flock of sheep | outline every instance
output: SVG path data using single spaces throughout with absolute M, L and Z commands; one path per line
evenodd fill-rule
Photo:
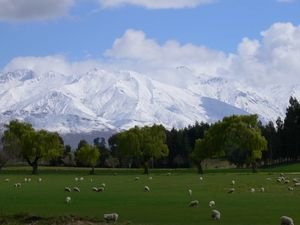
M 291 180 L 282 173 L 281 173 L 279 177 L 277 178 L 277 182 L 281 184 L 288 184 L 288 190 L 293 191 L 295 187 L 300 187 L 300 183 L 296 177 Z M 118 213 L 112 212 L 114 213 L 110 213 L 104 214 L 103 218 L 107 222 L 117 222 L 119 217 Z M 294 222 L 292 218 L 287 216 L 281 216 L 280 219 L 280 225 L 294 225 Z M 216 209 L 212 209 L 211 214 L 211 218 L 214 220 L 221 220 L 221 212 Z M 104 192 L 107 184 L 103 183 L 99 186 L 93 186 L 90 191 L 99 192 Z M 80 192 L 80 188 L 78 186 L 70 187 L 66 186 L 64 189 L 65 192 Z M 24 178 L 24 182 L 19 182 L 14 184 L 14 188 L 21 188 L 23 183 L 27 183 L 31 182 L 31 178 Z M 236 191 L 235 187 L 236 181 L 232 179 L 231 186 L 226 193 L 231 194 Z M 193 200 L 189 202 L 189 207 L 199 207 L 199 200 Z M 213 208 L 217 205 L 214 200 L 211 200 L 208 204 L 209 208 Z M 65 202 L 70 205 L 72 200 L 70 196 L 66 196 Z M 76 182 L 84 181 L 84 177 L 74 177 Z M 144 192 L 150 192 L 150 186 L 144 186 Z M 191 198 L 193 194 L 192 189 L 188 189 L 188 194 Z M 261 187 L 257 190 L 264 193 L 265 187 Z M 250 192 L 254 192 L 258 189 L 250 188 Z M 140 180 L 139 176 L 134 178 L 135 182 L 136 181 Z M 4 182 L 8 182 L 11 180 L 7 177 Z M 42 183 L 42 178 L 38 178 L 37 181 Z M 200 181 L 203 181 L 203 177 L 199 177 Z M 148 177 L 149 181 L 153 179 L 152 177 Z M 271 181 L 271 178 L 267 178 L 267 180 Z M 172 174 L 168 173 L 167 175 L 169 176 Z M 91 178 L 90 180 L 92 183 L 93 181 Z

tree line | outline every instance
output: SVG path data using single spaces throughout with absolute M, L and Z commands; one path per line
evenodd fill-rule
M 65 145 L 58 133 L 43 130 L 35 131 L 30 124 L 14 120 L 7 125 L 1 139 L 0 152 L 0 169 L 10 160 L 15 161 L 22 160 L 28 163 L 32 168 L 32 173 L 37 173 L 39 163 L 57 166 L 90 166 L 93 174 L 95 167 L 106 167 L 113 168 L 117 167 L 144 168 L 144 173 L 148 173 L 150 167 L 163 168 L 187 168 L 196 166 L 199 172 L 203 172 L 202 165 L 204 160 L 208 158 L 220 158 L 226 160 L 238 167 L 251 167 L 255 171 L 257 166 L 299 161 L 300 155 L 300 104 L 296 98 L 291 96 L 284 120 L 278 118 L 275 124 L 271 122 L 264 124 L 259 121 L 257 115 L 228 116 L 213 124 L 198 122 L 185 128 L 167 130 L 161 125 L 156 125 L 140 127 L 136 127 L 114 134 L 107 140 L 101 137 L 95 138 L 91 145 L 84 140 L 80 140 L 76 149 L 71 149 L 70 145 Z

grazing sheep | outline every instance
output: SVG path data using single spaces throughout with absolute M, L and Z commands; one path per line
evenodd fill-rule
M 67 196 L 65 200 L 65 201 L 68 205 L 71 201 L 71 197 L 69 196 Z
M 203 177 L 199 177 L 199 178 L 202 182 L 203 178 Z
M 28 178 L 27 181 L 30 182 L 31 182 L 31 178 Z
M 106 187 L 106 184 L 104 183 L 101 184 L 102 187 Z
M 280 221 L 281 221 L 280 225 L 294 225 L 293 219 L 287 216 L 282 216 L 281 218 L 280 216 Z
M 147 192 L 150 192 L 150 188 L 148 186 L 144 186 L 144 190 Z
M 152 180 L 153 178 L 151 176 L 147 179 Z
M 92 191 L 98 192 L 98 188 L 96 187 L 92 187 Z
M 84 177 L 80 177 L 80 181 L 83 181 L 84 179 Z
M 289 188 L 288 186 L 288 189 L 289 191 L 293 191 L 294 189 L 294 188 L 290 186 Z
M 293 181 L 294 183 L 298 183 L 299 182 L 297 178 L 294 178 Z
M 209 207 L 211 207 L 211 208 L 215 206 L 215 200 L 214 202 L 213 200 L 209 202 Z
M 103 192 L 105 189 L 103 186 L 101 187 L 99 187 L 97 192 Z
M 290 180 L 284 180 L 285 185 L 286 184 L 290 183 Z
M 271 181 L 272 179 L 273 178 L 268 178 L 270 177 L 266 178 L 266 180 Z
M 230 194 L 233 193 L 235 190 L 235 188 L 230 188 L 228 192 L 226 192 Z
M 6 177 L 5 182 L 9 182 L 10 180 L 11 179 L 7 178 Z
M 15 182 L 14 187 L 19 188 L 21 187 L 21 183 L 16 183 Z
M 70 187 L 66 187 L 65 186 L 64 191 L 69 192 L 71 192 L 71 188 Z
M 300 186 L 300 183 L 295 183 L 294 186 L 296 187 Z
M 73 187 L 73 190 L 76 192 L 80 192 L 80 189 L 77 187 Z
M 24 179 L 25 184 L 28 180 L 27 178 L 24 178 Z
M 188 190 L 189 196 L 192 196 L 192 190 L 190 189 Z
M 139 177 L 135 177 L 135 181 L 138 181 L 140 178 Z
M 252 194 L 253 193 L 255 192 L 255 188 L 251 188 L 250 190 Z
M 280 176 L 283 177 L 284 177 L 284 173 L 280 173 Z
M 74 179 L 76 182 L 80 180 L 78 179 L 80 178 L 76 177 Z
M 235 185 L 235 180 L 232 180 L 231 183 L 233 185 Z
M 117 222 L 119 215 L 116 213 L 110 213 L 108 214 L 104 214 L 104 218 L 106 222 Z
M 264 187 L 261 187 L 260 190 L 262 192 L 266 191 L 265 190 Z
M 189 203 L 189 207 L 198 207 L 199 203 L 199 201 L 198 200 L 194 200 Z
M 42 182 L 42 178 L 38 178 L 38 182 Z
M 218 210 L 212 210 L 212 214 L 211 215 L 212 219 L 216 220 L 220 220 L 221 214 Z

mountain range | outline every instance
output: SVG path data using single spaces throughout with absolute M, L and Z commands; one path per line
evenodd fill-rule
M 177 76 L 182 76 L 182 82 L 178 84 L 160 81 L 143 74 L 132 71 L 114 71 L 99 69 L 94 69 L 84 74 L 67 75 L 51 71 L 41 74 L 26 69 L 0 73 L 0 122 L 2 126 L 14 118 L 32 123 L 35 128 L 56 131 L 63 134 L 72 133 L 83 133 L 99 131 L 116 131 L 130 128 L 136 125 L 140 126 L 154 124 L 162 124 L 168 128 L 181 128 L 195 123 L 195 121 L 214 122 L 232 114 L 258 114 L 262 122 L 274 121 L 279 117 L 284 117 L 289 98 L 291 96 L 300 97 L 300 85 L 287 86 L 271 85 L 267 88 L 262 89 L 251 87 L 234 80 L 227 79 L 223 77 L 211 77 L 195 74 L 185 67 L 178 67 L 175 72 Z

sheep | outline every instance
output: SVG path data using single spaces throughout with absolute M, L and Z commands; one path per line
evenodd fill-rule
M 77 182 L 79 179 L 80 178 L 76 177 L 73 179 Z
M 80 189 L 77 187 L 73 187 L 73 190 L 76 192 L 80 192 Z
M 31 182 L 31 178 L 28 178 L 27 181 L 30 182 Z
M 24 179 L 25 184 L 28 180 L 27 178 L 24 178 Z
M 290 186 L 289 188 L 288 186 L 288 189 L 289 191 L 293 191 L 294 189 L 294 188 Z
M 190 189 L 188 190 L 189 196 L 192 196 L 192 190 Z
M 152 180 L 153 178 L 151 176 L 147 179 Z
M 189 203 L 189 207 L 198 207 L 199 203 L 199 201 L 198 200 L 194 200 Z
M 21 183 L 16 183 L 15 182 L 14 187 L 19 188 L 21 187 Z
M 84 177 L 80 177 L 80 181 L 83 181 L 84 179 Z
M 64 191 L 69 192 L 71 192 L 71 188 L 70 187 L 66 187 L 65 186 Z
M 209 202 L 209 207 L 211 207 L 211 208 L 215 206 L 215 200 L 214 202 L 213 200 Z
M 135 181 L 138 181 L 140 178 L 139 177 L 135 177 Z
M 264 187 L 261 187 L 260 190 L 262 192 L 266 191 L 265 190 Z
M 293 219 L 287 216 L 281 216 L 280 219 L 281 222 L 280 225 L 294 225 Z
M 69 196 L 67 196 L 65 200 L 65 201 L 68 205 L 71 201 L 71 197 Z
M 220 220 L 221 214 L 218 210 L 212 210 L 212 214 L 211 215 L 212 219 L 216 220 Z
M 299 182 L 297 178 L 294 178 L 293 181 L 294 183 L 298 183 Z
M 285 185 L 286 184 L 290 183 L 290 180 L 284 180 Z
M 148 186 L 144 186 L 144 190 L 147 192 L 150 192 L 150 188 Z
M 10 180 L 11 179 L 7 178 L 6 177 L 5 182 L 9 182 Z
M 235 188 L 230 188 L 228 192 L 226 192 L 230 194 L 233 193 L 235 190 Z
M 92 187 L 92 191 L 98 192 L 98 188 L 96 187 Z
M 199 178 L 202 182 L 203 179 L 204 178 L 200 176 Z
M 38 178 L 38 182 L 42 182 L 42 178 Z
M 100 185 L 105 188 L 107 186 L 105 185 L 107 184 L 103 183 Z
M 255 192 L 255 188 L 251 188 L 250 190 L 253 194 Z
M 119 215 L 116 213 L 111 213 L 107 214 L 104 214 L 104 218 L 106 222 L 112 222 L 110 221 L 114 222 L 117 222 Z
M 98 192 L 103 192 L 105 189 L 103 186 L 101 187 L 99 187 L 97 191 Z
M 271 181 L 272 179 L 273 178 L 268 178 L 270 177 L 266 178 L 266 180 Z
M 299 181 L 298 183 L 295 183 L 294 186 L 296 187 L 300 186 L 300 185 Z
M 231 183 L 233 185 L 235 185 L 235 180 L 232 180 Z

